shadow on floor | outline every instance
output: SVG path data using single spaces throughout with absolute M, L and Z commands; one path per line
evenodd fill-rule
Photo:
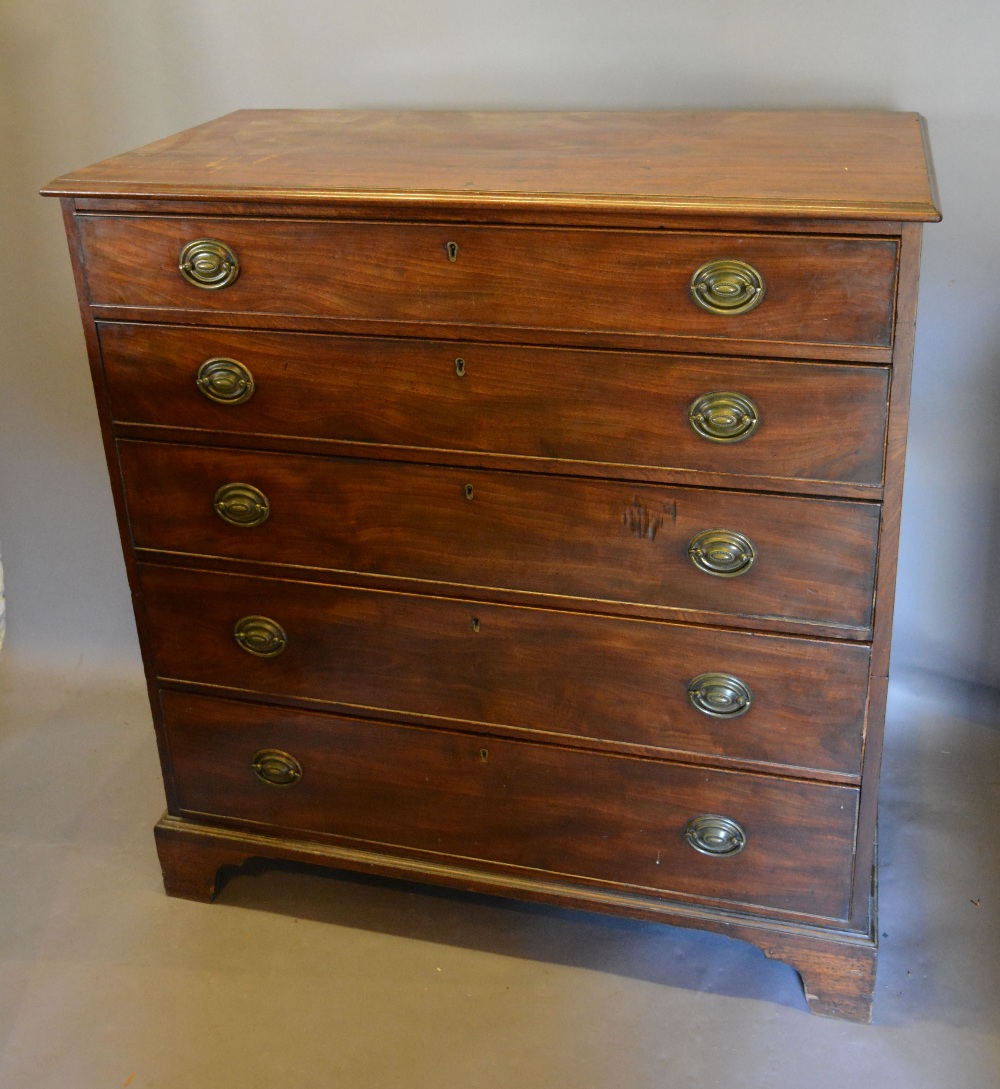
M 754 946 L 718 934 L 501 898 L 288 862 L 252 860 L 224 877 L 217 904 L 285 914 L 343 927 L 373 931 L 404 938 L 624 976 L 666 986 L 744 998 L 755 998 L 807 1011 L 798 975 L 789 966 L 768 960 Z

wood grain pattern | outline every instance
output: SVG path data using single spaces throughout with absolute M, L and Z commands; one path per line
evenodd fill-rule
M 372 461 L 353 461 L 122 441 L 119 450 L 134 544 L 138 549 L 219 556 L 474 587 L 520 590 L 542 595 L 599 601 L 611 611 L 616 601 L 637 602 L 669 610 L 681 608 L 748 622 L 755 616 L 784 617 L 866 631 L 870 622 L 878 505 L 659 487 L 524 474 L 507 474 Z M 746 575 L 721 578 L 698 571 L 688 558 L 688 545 L 699 532 L 721 527 L 747 535 L 758 553 Z M 212 509 L 217 488 L 231 482 L 249 483 L 267 495 L 272 512 L 264 524 L 252 530 L 228 525 Z
M 681 901 L 589 885 L 578 885 L 542 875 L 498 874 L 474 870 L 467 865 L 422 859 L 395 853 L 351 847 L 329 841 L 291 839 L 186 820 L 165 814 L 154 829 L 167 894 L 205 902 L 214 898 L 218 883 L 249 859 L 285 859 L 398 878 L 428 882 L 476 892 L 503 890 L 505 896 L 709 930 L 755 945 L 767 956 L 791 964 L 802 976 L 809 1010 L 820 1015 L 867 1023 L 871 1021 L 877 950 L 873 934 L 718 911 Z
M 450 456 L 504 454 L 525 460 L 525 467 L 563 469 L 567 461 L 619 476 L 630 465 L 648 471 L 675 469 L 740 477 L 767 477 L 790 490 L 821 481 L 881 487 L 888 372 L 886 368 L 547 349 L 454 342 L 375 339 L 102 323 L 99 332 L 113 415 L 117 421 L 233 434 L 245 442 L 277 436 L 315 438 L 355 446 L 445 452 Z M 687 416 L 694 399 L 713 391 L 738 391 L 753 399 L 762 422 L 750 439 L 731 444 L 710 442 L 693 431 Z M 249 369 L 256 383 L 253 397 L 242 405 L 218 405 L 199 393 L 194 381 L 200 364 L 216 356 L 237 359 Z
M 278 827 L 335 836 L 359 843 L 389 845 L 484 864 L 769 908 L 779 911 L 840 919 L 846 914 L 857 792 L 852 788 L 716 771 L 534 744 L 314 714 L 166 692 L 162 696 L 169 745 L 178 784 L 180 815 L 221 817 L 252 822 L 259 830 Z M 703 856 L 688 846 L 682 832 L 689 819 L 702 813 L 724 814 L 739 822 L 747 834 L 747 849 L 727 859 Z M 255 753 L 268 747 L 286 750 L 302 764 L 302 779 L 289 789 L 260 783 L 249 768 Z
M 857 779 L 864 725 L 868 648 L 864 646 L 521 608 L 152 566 L 141 570 L 142 595 L 152 620 L 152 648 L 161 679 L 229 687 L 257 695 L 325 701 L 348 713 L 447 721 L 462 728 L 598 742 L 602 747 L 713 762 L 721 758 L 808 777 Z M 696 710 L 688 696 L 689 681 L 706 672 L 723 672 L 740 678 L 752 691 L 751 710 L 733 719 L 714 718 Z M 288 634 L 288 646 L 278 657 L 257 660 L 238 647 L 232 637 L 234 622 L 249 614 L 274 618 Z
M 898 245 L 893 239 L 530 228 L 202 218 L 81 216 L 91 303 L 124 308 L 123 316 L 139 318 L 143 307 L 210 312 L 311 315 L 420 327 L 425 336 L 435 327 L 532 330 L 559 329 L 564 343 L 585 345 L 592 334 L 688 336 L 724 340 L 890 346 Z M 764 301 L 753 311 L 735 316 L 707 314 L 689 296 L 690 277 L 706 262 L 722 258 L 745 260 L 760 272 L 767 286 Z M 205 290 L 187 283 L 178 271 L 178 256 L 186 243 L 206 236 L 223 242 L 237 253 L 241 270 L 235 282 L 221 290 Z M 458 246 L 458 259 L 450 261 L 445 248 L 451 241 Z
M 527 341 L 534 345 L 556 347 L 578 346 L 593 349 L 694 354 L 740 358 L 765 355 L 769 358 L 848 363 L 891 365 L 893 348 L 777 341 L 762 344 L 758 341 L 712 336 L 655 335 L 631 333 L 591 332 L 576 345 L 562 329 L 532 329 L 528 335 L 522 328 L 501 326 L 469 327 L 365 319 L 335 318 L 320 314 L 272 315 L 241 312 L 184 310 L 168 307 L 135 308 L 93 303 L 89 311 L 95 322 L 134 322 L 270 331 L 320 333 L 393 339 L 431 337 L 435 339 L 494 344 L 522 345 Z
M 329 205 L 362 197 L 395 208 L 410 203 L 446 207 L 457 203 L 491 213 L 523 202 L 534 208 L 570 208 L 578 215 L 593 207 L 647 208 L 685 214 L 728 214 L 898 220 L 940 218 L 920 116 L 879 111 L 753 111 L 546 112 L 281 111 L 240 111 L 55 180 L 43 192 L 59 195 L 107 195 L 148 198 L 319 202 Z
M 768 936 L 755 942 L 769 958 L 777 959 L 792 965 L 801 976 L 805 996 L 810 1012 L 822 1016 L 866 1024 L 871 1023 L 878 947 L 873 937 L 866 942 L 836 943 L 822 936 L 799 933 Z
M 73 212 L 71 200 L 63 199 L 60 203 L 76 290 L 101 433 L 124 563 L 139 640 L 147 693 L 151 708 L 157 748 L 168 804 L 173 800 L 173 781 L 159 709 L 159 693 L 149 636 L 149 625 L 138 589 L 138 567 L 130 535 L 124 491 L 117 463 L 117 453 L 96 325 L 92 311 L 86 302 L 85 271 L 77 229 L 77 219 Z
M 306 861 L 719 930 L 796 966 L 811 1010 L 860 1021 L 870 1017 L 876 949 L 874 843 L 921 226 L 940 215 L 921 118 L 877 112 L 545 114 L 244 111 L 57 180 L 70 244 L 171 811 L 155 831 L 168 893 L 210 899 L 221 869 L 255 856 Z M 759 267 L 768 285 L 762 306 L 736 318 L 704 314 L 688 298 L 690 273 L 711 257 L 739 257 Z M 756 435 L 735 447 L 707 444 L 687 429 L 687 405 L 709 387 L 751 395 L 762 412 Z M 242 263 L 236 284 L 217 293 L 186 285 L 175 268 L 181 245 L 206 234 L 234 244 Z M 745 532 L 758 552 L 748 575 L 718 580 L 693 569 L 686 546 L 699 529 Z M 211 405 L 193 389 L 193 369 L 215 355 L 245 356 L 259 382 L 254 399 L 237 409 Z M 737 674 L 755 693 L 749 714 L 728 722 L 699 716 L 685 696 L 696 670 Z M 725 861 L 694 854 L 678 833 L 692 813 L 729 811 L 751 834 L 747 851 Z M 271 519 L 254 531 L 226 526 L 211 510 L 216 487 L 233 481 L 261 486 L 271 501 Z M 259 661 L 234 646 L 232 623 L 251 613 L 277 616 L 291 638 L 282 656 Z M 288 791 L 259 784 L 247 767 L 252 747 L 294 748 L 307 770 Z
M 78 214 L 195 216 L 267 217 L 384 222 L 468 223 L 474 221 L 506 225 L 556 226 L 697 231 L 748 233 L 779 231 L 787 234 L 884 237 L 898 238 L 903 224 L 896 216 L 886 220 L 849 220 L 810 216 L 780 217 L 744 214 L 735 209 L 723 215 L 633 205 L 584 203 L 576 207 L 515 200 L 484 209 L 475 197 L 464 207 L 457 201 L 436 202 L 400 195 L 387 202 L 376 194 L 355 193 L 349 200 L 327 202 L 314 199 L 303 202 L 294 200 L 256 201 L 248 198 L 219 200 L 77 196 L 64 198 Z

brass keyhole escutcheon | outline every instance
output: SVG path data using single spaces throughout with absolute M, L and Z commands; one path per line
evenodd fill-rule
M 206 360 L 199 368 L 196 377 L 197 388 L 208 400 L 225 405 L 239 405 L 249 400 L 255 389 L 255 383 L 252 375 L 248 368 L 238 361 L 230 358 L 219 357 Z
M 702 394 L 690 405 L 688 416 L 691 427 L 700 437 L 719 443 L 736 443 L 749 438 L 758 427 L 760 417 L 757 407 L 750 398 L 740 393 L 723 391 Z
M 690 819 L 684 827 L 683 834 L 688 844 L 695 850 L 703 854 L 716 857 L 730 857 L 739 853 L 746 847 L 747 837 L 742 827 L 735 821 L 727 817 L 707 814 Z
M 214 239 L 202 238 L 190 242 L 185 245 L 179 255 L 178 264 L 179 271 L 186 281 L 194 286 L 208 290 L 222 289 L 234 282 L 239 273 L 239 263 L 235 252 L 224 243 Z
M 284 628 L 275 621 L 267 617 L 256 615 L 251 615 L 239 619 L 234 625 L 233 636 L 237 645 L 247 653 L 259 658 L 268 658 L 275 657 L 284 651 L 288 643 L 288 637 Z
M 251 769 L 258 780 L 270 786 L 283 787 L 294 786 L 302 777 L 302 767 L 296 759 L 285 751 L 274 749 L 264 749 L 256 751 L 251 760 Z
M 743 533 L 725 529 L 709 529 L 698 534 L 689 542 L 688 555 L 695 567 L 707 574 L 719 577 L 738 577 L 749 571 L 757 556 L 753 543 Z
M 466 361 L 460 357 L 455 359 L 454 369 L 455 367 L 455 374 L 459 377 L 463 377 L 466 372 Z
M 754 267 L 738 259 L 727 258 L 708 262 L 696 270 L 691 279 L 689 287 L 692 300 L 703 310 L 717 315 L 730 316 L 746 313 L 758 306 L 764 300 L 765 284 L 762 276 Z
M 489 754 L 487 748 L 482 748 L 479 752 L 480 759 L 483 763 L 487 762 Z
M 481 627 L 481 623 L 479 618 L 472 618 L 471 623 L 472 631 L 478 633 Z
M 458 256 L 459 248 L 457 242 L 450 241 L 445 244 L 445 248 L 448 259 L 452 262 L 456 262 Z
M 269 501 L 262 491 L 249 484 L 235 482 L 221 486 L 214 495 L 213 506 L 219 517 L 229 524 L 241 528 L 254 528 L 264 523 L 270 515 Z
M 471 483 L 467 483 L 464 487 L 464 495 L 467 500 L 472 501 L 474 497 L 474 488 Z
M 750 708 L 752 701 L 752 693 L 748 686 L 738 678 L 724 673 L 705 673 L 695 677 L 689 682 L 687 690 L 690 701 L 697 710 L 706 715 L 718 718 L 736 718 L 746 713 Z

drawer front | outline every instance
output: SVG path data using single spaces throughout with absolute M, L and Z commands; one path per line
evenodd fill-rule
M 92 304 L 251 313 L 414 324 L 560 330 L 570 337 L 591 334 L 653 335 L 883 347 L 891 346 L 898 242 L 889 239 L 651 231 L 425 225 L 264 219 L 87 216 L 78 217 Z M 763 301 L 753 309 L 737 315 L 709 313 L 691 301 L 691 277 L 706 263 L 730 258 L 749 263 L 764 280 Z M 226 244 L 239 262 L 239 275 L 230 285 L 210 291 L 187 282 L 178 271 L 179 256 L 186 244 L 205 237 Z
M 744 619 L 764 616 L 867 630 L 871 618 L 878 505 L 540 476 L 122 441 L 119 450 L 134 542 L 138 548 L 224 557 L 600 601 L 696 611 Z M 722 577 L 697 569 L 688 551 L 720 526 L 732 537 L 734 557 L 754 555 L 745 574 Z M 250 484 L 267 500 L 268 519 L 254 528 L 229 525 L 212 507 L 221 486 Z
M 362 844 L 429 853 L 497 867 L 510 867 L 621 886 L 838 919 L 847 916 L 858 792 L 853 788 L 706 769 L 492 738 L 262 707 L 167 692 L 162 697 L 167 741 L 181 815 L 230 818 L 302 833 L 329 834 Z M 701 854 L 684 839 L 688 822 L 701 815 L 722 816 L 736 823 L 746 838 L 744 850 L 723 858 Z M 267 749 L 287 754 L 295 763 L 279 757 L 269 774 L 291 778 L 300 769 L 299 781 L 280 787 L 259 779 L 251 765 L 268 766 Z
M 470 454 L 505 453 L 535 461 L 654 467 L 880 486 L 882 477 L 888 374 L 887 368 L 518 347 L 202 329 L 108 323 L 98 326 L 113 415 L 119 421 L 263 436 L 278 435 Z M 736 409 L 751 430 L 736 428 L 730 434 L 712 418 L 729 404 L 716 395 L 735 392 L 752 403 Z M 690 420 L 696 403 L 704 421 Z
M 723 631 L 670 624 L 299 583 L 149 565 L 140 570 L 157 674 L 163 679 L 203 683 L 269 695 L 328 701 L 346 709 L 390 715 L 401 713 L 461 723 L 591 739 L 658 750 L 785 765 L 822 774 L 859 775 L 869 651 L 862 645 Z M 288 642 L 277 655 L 261 657 L 239 647 L 233 633 L 246 616 L 264 616 L 280 626 Z

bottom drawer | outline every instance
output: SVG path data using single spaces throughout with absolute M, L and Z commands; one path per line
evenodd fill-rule
M 585 752 L 553 746 L 352 719 L 164 691 L 161 705 L 176 792 L 176 811 L 188 817 L 218 817 L 296 833 L 331 835 L 379 847 L 448 857 L 496 871 L 512 868 L 574 880 L 835 919 L 847 918 L 858 794 L 854 788 Z M 698 816 L 726 817 L 721 834 L 745 838 L 745 847 L 728 855 L 701 854 L 684 834 Z M 288 754 L 295 763 L 279 760 L 269 774 L 281 780 L 289 766 L 300 771 L 298 780 L 282 786 L 264 782 L 252 764 L 268 775 L 266 749 Z M 720 826 L 708 823 L 700 846 L 710 846 Z

